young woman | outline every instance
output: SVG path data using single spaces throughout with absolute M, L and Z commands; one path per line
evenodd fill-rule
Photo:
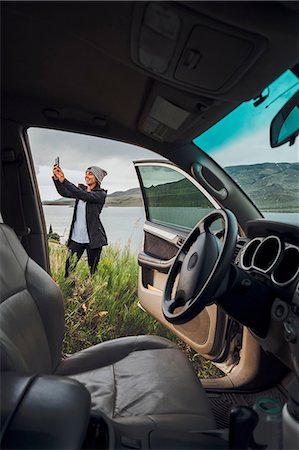
M 60 166 L 56 164 L 53 167 L 53 180 L 58 193 L 63 197 L 74 198 L 76 199 L 69 237 L 67 245 L 70 251 L 70 254 L 66 262 L 65 273 L 65 277 L 68 277 L 69 273 L 76 265 L 86 249 L 88 262 L 91 274 L 95 273 L 100 257 L 103 245 L 107 245 L 107 237 L 103 226 L 100 219 L 100 214 L 105 203 L 107 191 L 101 188 L 101 183 L 107 172 L 99 167 L 93 166 L 86 169 L 85 178 L 86 185 L 80 184 L 76 186 L 65 178 L 64 173 Z M 77 256 L 74 259 L 73 255 Z

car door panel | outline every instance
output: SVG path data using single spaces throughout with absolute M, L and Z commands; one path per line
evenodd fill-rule
M 144 183 L 151 184 L 145 180 L 148 169 L 141 171 L 139 169 L 143 162 L 137 162 L 137 171 L 143 195 L 147 220 L 144 225 L 144 236 L 143 251 L 138 254 L 139 271 L 138 294 L 140 307 L 172 331 L 181 339 L 189 345 L 197 352 L 210 359 L 217 361 L 221 361 L 225 351 L 227 335 L 228 319 L 225 313 L 215 305 L 208 306 L 197 316 L 189 322 L 179 325 L 170 324 L 163 315 L 161 304 L 164 290 L 169 270 L 181 245 L 189 234 L 189 230 L 182 227 L 182 216 L 187 215 L 186 208 L 179 200 L 175 199 L 184 209 L 181 214 L 177 211 L 180 223 L 179 227 L 172 223 L 166 224 L 164 220 L 167 215 L 164 211 L 159 211 L 159 201 L 164 202 L 164 208 L 168 207 L 165 203 L 165 196 L 151 198 L 149 192 L 153 186 L 146 188 Z M 167 187 L 157 184 L 156 190 L 167 191 L 167 197 L 172 200 L 168 190 L 178 182 L 184 185 L 184 193 L 186 188 L 186 181 L 174 176 L 175 181 L 167 183 Z M 174 166 L 169 163 L 164 163 L 168 170 L 177 170 Z M 152 166 L 157 170 L 164 164 L 155 162 Z M 188 176 L 184 174 L 185 179 L 196 186 L 196 181 L 188 179 Z M 210 204 L 211 209 L 219 206 L 215 202 Z M 167 217 L 175 217 L 174 211 Z M 148 160 L 144 166 L 150 168 Z M 199 195 L 203 197 L 203 192 L 199 189 Z M 175 194 L 180 195 L 176 188 Z M 206 200 L 200 200 L 205 205 Z M 161 221 L 158 213 L 162 214 Z M 195 195 L 192 190 L 191 195 Z M 201 215 L 205 215 L 205 210 Z
M 165 260 L 169 260 L 175 257 L 179 248 L 183 243 L 185 239 L 188 234 L 187 232 L 183 233 L 184 232 L 179 233 L 165 227 L 158 228 L 153 226 L 146 222 L 144 226 L 144 252 L 148 254 L 156 255 Z
M 220 355 L 219 348 L 223 346 L 223 337 L 225 336 L 226 320 L 226 315 L 215 305 L 208 306 L 196 317 L 188 323 L 180 325 L 173 325 L 168 322 L 163 315 L 161 305 L 163 294 L 168 272 L 174 260 L 175 255 L 169 259 L 165 259 L 166 254 L 160 241 L 157 247 L 144 248 L 144 252 L 139 253 L 138 260 L 140 267 L 138 294 L 140 306 L 158 321 L 163 324 L 189 345 L 197 352 L 211 359 L 218 359 Z M 170 251 L 178 251 L 178 246 L 173 245 L 166 255 L 171 256 Z M 149 241 L 153 243 L 152 239 L 155 235 L 145 231 Z M 163 250 L 159 255 L 159 249 Z M 180 235 L 176 237 L 182 239 Z M 157 230 L 158 235 L 160 230 Z M 147 251 L 150 250 L 150 255 Z
M 140 278 L 139 280 L 138 293 L 141 307 L 157 320 L 168 328 L 197 352 L 210 359 L 215 360 L 220 360 L 223 353 L 219 351 L 220 341 L 223 346 L 225 342 L 226 316 L 214 305 L 208 306 L 196 317 L 186 324 L 178 325 L 171 324 L 164 318 L 161 307 L 163 291 L 161 288 L 161 279 L 154 273 L 154 286 L 150 286 L 144 287 Z M 223 326 L 220 328 L 215 325 L 220 322 L 223 318 Z M 216 316 L 220 313 L 223 317 Z

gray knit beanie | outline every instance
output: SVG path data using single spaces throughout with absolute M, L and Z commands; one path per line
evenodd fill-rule
M 99 167 L 95 166 L 92 166 L 86 169 L 86 171 L 91 171 L 100 185 L 103 179 L 107 174 L 107 172 L 103 169 Z

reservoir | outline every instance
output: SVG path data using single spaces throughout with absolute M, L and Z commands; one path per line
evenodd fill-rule
M 108 244 L 115 244 L 121 247 L 129 245 L 131 253 L 137 253 L 141 250 L 143 235 L 143 227 L 145 219 L 144 207 L 106 207 L 102 209 L 101 220 L 104 226 L 108 239 Z M 65 242 L 68 237 L 70 224 L 72 219 L 73 207 L 68 206 L 44 205 L 43 208 L 48 231 L 51 223 L 53 231 L 59 234 L 61 238 L 61 242 Z M 299 226 L 299 213 L 285 213 L 273 212 L 269 213 L 265 212 L 264 215 L 266 219 L 290 223 Z

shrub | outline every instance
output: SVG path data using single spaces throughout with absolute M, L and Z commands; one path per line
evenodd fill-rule
M 59 234 L 58 234 L 54 232 L 53 231 L 52 226 L 50 223 L 49 231 L 47 236 L 49 241 L 56 242 L 56 243 L 60 243 L 60 238 Z

